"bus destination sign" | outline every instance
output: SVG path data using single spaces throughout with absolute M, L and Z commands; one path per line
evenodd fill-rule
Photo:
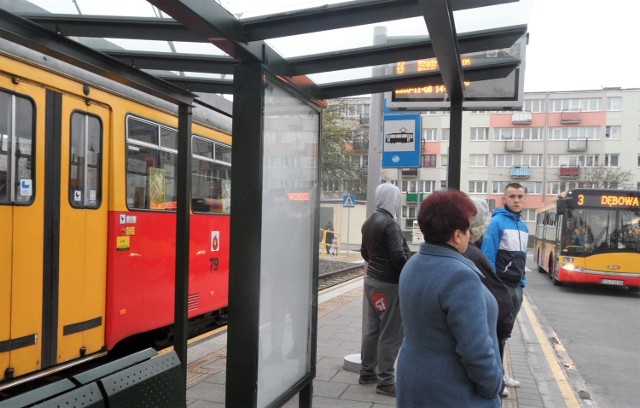
M 607 192 L 608 193 L 590 194 L 579 194 L 575 196 L 575 203 L 576 207 L 603 207 L 612 208 L 625 207 L 640 208 L 640 198 L 638 195 L 618 194 Z

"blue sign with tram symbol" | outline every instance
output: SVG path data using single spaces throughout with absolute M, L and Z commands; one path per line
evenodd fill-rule
M 420 137 L 421 135 L 421 119 L 419 114 L 410 114 L 400 115 L 393 114 L 384 116 L 382 166 L 384 168 L 395 168 L 420 167 L 421 161 Z
M 355 195 L 351 195 L 345 194 L 342 198 L 343 207 L 347 208 L 351 208 L 355 207 L 355 202 L 356 198 Z

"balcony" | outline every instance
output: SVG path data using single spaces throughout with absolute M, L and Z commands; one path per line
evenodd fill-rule
M 515 166 L 511 168 L 511 178 L 516 179 L 528 179 L 530 176 L 530 168 L 528 167 Z
M 573 124 L 580 123 L 581 121 L 581 112 L 579 111 L 562 111 L 561 114 L 561 123 L 566 124 Z
M 559 170 L 559 176 L 562 178 L 578 178 L 580 174 L 580 170 L 579 166 L 561 165 L 560 169 Z
M 512 115 L 512 124 L 519 125 L 524 125 L 531 124 L 532 122 L 532 112 L 530 111 L 522 111 L 518 112 L 514 112 Z
M 507 152 L 519 152 L 523 151 L 523 139 L 521 138 L 514 138 L 516 139 L 505 140 L 505 144 L 504 151 Z
M 588 143 L 587 139 L 570 139 L 569 138 L 568 143 L 567 151 L 574 152 L 588 151 Z
M 415 203 L 422 202 L 426 196 L 427 193 L 407 193 L 406 196 L 406 202 L 409 203 Z

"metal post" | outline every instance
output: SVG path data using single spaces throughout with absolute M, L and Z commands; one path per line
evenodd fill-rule
M 187 352 L 188 326 L 188 310 L 189 262 L 190 220 L 191 182 L 191 159 L 192 109 L 190 105 L 182 104 L 179 107 L 177 191 L 176 240 L 175 281 L 174 348 L 182 366 L 184 389 L 183 403 L 186 404 Z
M 371 95 L 370 114 L 369 143 L 369 151 L 367 189 L 367 200 L 366 217 L 370 216 L 373 212 L 375 208 L 375 191 L 381 180 L 382 150 L 382 136 L 384 95 L 381 93 Z M 379 26 L 374 28 L 374 44 L 383 44 L 387 42 L 386 27 Z M 384 67 L 377 66 L 373 68 L 373 77 L 385 75 Z
M 462 135 L 462 111 L 463 99 L 456 99 L 451 101 L 450 129 L 449 155 L 447 188 L 460 189 L 461 161 Z

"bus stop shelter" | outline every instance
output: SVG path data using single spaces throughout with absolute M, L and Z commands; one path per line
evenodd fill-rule
M 318 224 L 321 115 L 326 99 L 367 94 L 381 96 L 403 88 L 416 95 L 403 110 L 443 109 L 451 111 L 448 187 L 460 188 L 462 110 L 469 109 L 517 109 L 522 97 L 524 54 L 505 51 L 526 43 L 529 0 L 361 0 L 337 2 L 296 1 L 252 2 L 201 0 L 136 0 L 101 2 L 74 0 L 0 0 L 0 37 L 173 103 L 179 116 L 177 235 L 189 236 L 191 108 L 195 104 L 208 105 L 203 95 L 210 93 L 233 95 L 232 203 L 227 388 L 227 406 L 279 406 L 300 392 L 300 406 L 310 406 L 315 365 Z M 179 240 L 176 248 L 175 347 L 186 379 L 186 340 L 189 240 Z M 264 328 L 275 323 L 267 308 L 288 321 L 293 337 L 300 342 L 294 365 L 269 364 L 262 351 L 269 335 Z M 292 266 L 283 266 L 268 243 L 295 235 L 286 254 Z M 380 154 L 370 142 L 369 192 L 381 181 L 375 171 Z M 287 153 L 297 171 L 281 172 L 274 164 L 283 154 L 283 140 L 293 147 Z M 382 140 L 382 125 L 372 112 L 370 140 Z M 293 200 L 283 194 L 282 186 L 294 186 L 307 192 Z M 283 378 L 283 385 L 275 388 L 263 380 L 267 377 Z M 277 297 L 287 298 L 278 308 L 271 307 Z M 371 108 L 382 110 L 379 101 Z

